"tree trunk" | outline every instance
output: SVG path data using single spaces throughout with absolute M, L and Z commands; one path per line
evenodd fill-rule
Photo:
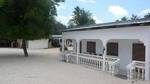
M 28 57 L 28 54 L 26 46 L 26 40 L 22 40 L 22 46 L 24 53 L 25 57 Z

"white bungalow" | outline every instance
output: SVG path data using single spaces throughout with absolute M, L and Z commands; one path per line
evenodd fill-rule
M 91 67 L 108 72 L 109 72 L 114 75 L 119 74 L 125 75 L 130 79 L 137 79 L 150 80 L 150 20 L 138 20 L 140 21 L 116 22 L 110 23 L 98 24 L 86 26 L 64 30 L 62 36 L 62 51 L 61 60 L 63 60 L 67 62 L 74 63 Z M 71 40 L 72 44 L 71 46 L 70 43 L 67 42 Z M 70 46 L 74 47 L 71 50 Z M 68 46 L 69 43 L 69 48 Z

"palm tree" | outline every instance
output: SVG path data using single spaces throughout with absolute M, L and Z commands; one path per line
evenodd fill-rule
M 80 26 L 84 25 L 95 24 L 95 20 L 92 18 L 92 14 L 88 11 L 86 11 L 83 9 L 81 9 L 77 6 L 73 12 L 73 17 L 69 22 L 69 27 L 71 24 L 71 28 L 74 24 L 74 26 Z

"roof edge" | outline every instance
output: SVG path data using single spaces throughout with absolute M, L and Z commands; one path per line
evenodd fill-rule
M 128 22 L 129 21 L 125 22 L 118 22 L 120 23 L 115 22 L 107 23 L 97 24 L 85 26 L 72 28 L 63 30 L 62 32 L 78 31 L 88 30 L 99 29 L 106 29 L 115 28 L 126 27 L 139 26 L 146 26 L 150 25 L 150 19 L 146 20 L 136 21 L 132 21 Z

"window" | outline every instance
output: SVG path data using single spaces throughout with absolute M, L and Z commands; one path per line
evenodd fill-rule
M 96 52 L 96 42 L 87 42 L 87 52 L 91 54 L 95 54 Z
M 112 43 L 107 43 L 107 55 L 116 56 L 118 56 L 118 43 L 114 43 L 110 42 Z

